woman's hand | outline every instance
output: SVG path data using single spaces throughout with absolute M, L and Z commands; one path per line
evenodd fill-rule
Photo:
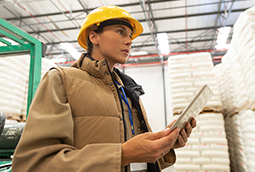
M 173 148 L 173 149 L 180 148 L 185 146 L 192 131 L 192 129 L 196 127 L 196 120 L 193 118 L 190 123 L 187 123 L 185 127 L 186 128 L 181 130 L 177 140 L 174 145 Z
M 172 148 L 179 134 L 180 130 L 181 129 L 177 128 L 173 131 L 170 134 L 170 128 L 167 127 L 165 130 L 155 133 L 153 133 L 149 132 L 138 135 L 132 138 L 126 142 L 122 144 L 122 152 L 121 165 L 124 166 L 128 165 L 129 163 L 136 162 L 145 162 L 154 163 L 157 159 L 161 158 L 165 154 Z
M 173 131 L 170 134 L 170 129 L 176 120 L 172 121 L 166 128 L 165 130 L 155 133 L 153 133 L 149 132 L 138 135 L 132 138 L 126 142 L 122 144 L 122 149 L 121 166 L 125 166 L 133 162 L 146 162 L 153 163 L 160 158 L 161 158 L 171 150 L 169 149 L 174 149 L 182 147 L 184 147 L 192 131 L 193 130 L 191 129 L 196 127 L 196 121 L 194 118 L 191 120 L 191 124 L 187 122 L 185 129 L 181 129 L 181 133 L 179 128 L 177 128 Z

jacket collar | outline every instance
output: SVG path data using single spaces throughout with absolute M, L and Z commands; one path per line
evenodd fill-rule
M 103 79 L 108 71 L 109 73 L 109 71 L 106 59 L 100 60 L 101 61 L 94 60 L 91 56 L 86 53 L 83 53 L 79 59 L 73 64 L 70 66 L 73 67 L 78 68 L 84 71 L 85 71 L 91 75 L 97 78 Z
M 130 95 L 129 98 L 131 95 L 129 94 L 135 94 L 135 96 L 139 96 L 138 97 L 144 94 L 144 91 L 141 85 L 138 85 L 133 79 L 116 68 L 114 68 L 114 73 L 115 71 L 118 76 L 119 76 L 123 83 L 125 88 L 125 91 L 129 93 L 126 93 Z
M 83 53 L 79 59 L 73 64 L 70 66 L 73 67 L 78 68 L 89 73 L 91 75 L 97 78 L 103 79 L 106 75 L 107 72 L 110 72 L 110 70 L 107 63 L 107 60 L 105 59 L 98 61 L 92 58 L 89 54 L 85 53 Z M 124 85 L 125 91 L 132 93 L 139 97 L 139 96 L 144 94 L 144 91 L 141 85 L 138 85 L 133 79 L 116 68 L 114 68 L 113 71 L 113 78 L 120 83 L 121 87 L 122 86 Z
M 78 68 L 84 71 L 85 71 L 94 77 L 101 79 L 103 79 L 106 77 L 107 73 L 107 72 L 111 73 L 110 69 L 109 69 L 107 60 L 106 59 L 100 60 L 99 61 L 94 59 L 89 54 L 85 53 L 83 53 L 79 59 L 73 64 L 70 66 L 73 67 Z M 118 75 L 115 71 L 113 71 L 112 76 L 119 84 L 120 82 L 120 86 L 117 87 L 124 86 L 122 81 Z

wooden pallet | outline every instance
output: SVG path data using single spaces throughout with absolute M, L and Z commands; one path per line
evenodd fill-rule
M 222 109 L 217 107 L 211 107 L 213 108 L 209 107 L 204 107 L 202 111 L 200 112 L 203 113 L 209 112 L 216 113 L 222 113 Z M 219 109 L 220 109 L 220 110 L 219 111 Z
M 222 113 L 222 108 L 216 107 L 211 107 L 213 108 L 209 107 L 204 107 L 202 111 L 200 113 L 212 112 L 213 113 Z M 185 109 L 179 109 L 175 108 L 177 109 L 173 109 L 173 115 L 180 115 L 183 111 Z
M 250 109 L 253 111 L 255 111 L 255 106 Z
M 6 118 L 10 120 L 15 120 L 19 122 L 25 122 L 26 120 L 26 115 L 17 114 L 11 113 L 5 113 Z
M 183 111 L 185 109 L 179 109 L 175 108 L 177 109 L 173 109 L 173 115 L 180 115 Z
M 238 114 L 238 111 L 232 111 L 234 112 L 224 114 L 224 119 L 228 117 L 231 117 Z

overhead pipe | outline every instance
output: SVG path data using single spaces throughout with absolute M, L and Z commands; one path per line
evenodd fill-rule
M 158 53 L 156 57 L 159 57 L 161 60 L 162 70 L 163 84 L 163 88 L 164 104 L 164 110 L 165 122 L 165 126 L 167 126 L 167 116 L 166 107 L 165 84 L 164 68 L 163 61 L 163 57 L 160 52 L 159 50 L 157 37 L 155 36 L 158 32 L 156 27 L 154 18 L 150 3 L 150 0 L 147 0 L 148 5 L 149 9 L 148 17 L 147 18 L 145 7 L 145 0 L 143 0 L 143 2 L 140 0 L 140 2 L 142 9 L 143 9 L 145 18 L 150 30 L 151 35 L 154 41 L 155 46 Z M 149 18 L 151 14 L 152 21 L 152 25 L 150 24 L 150 20 Z M 126 66 L 123 66 L 123 70 L 124 68 Z
M 209 50 L 193 51 L 184 52 L 180 52 L 170 53 L 166 55 L 168 56 L 174 55 L 189 54 L 197 53 L 208 52 L 213 52 L 213 50 L 211 49 Z M 134 56 L 129 56 L 129 58 L 139 58 L 154 57 L 159 55 L 157 54 L 152 54 L 148 55 Z M 68 62 L 60 63 L 61 64 L 71 64 L 75 62 L 76 61 L 66 61 Z M 154 63 L 154 62 L 150 63 L 135 63 L 138 65 L 150 64 Z M 224 56 L 222 56 L 215 56 L 219 58 L 222 57 Z M 160 63 L 161 62 L 157 62 L 155 63 Z M 129 65 L 131 64 L 127 64 L 125 65 Z M 165 63 L 165 61 L 162 62 Z
M 168 64 L 168 61 L 162 61 L 164 62 L 158 61 L 157 62 L 153 62 L 139 63 L 133 63 L 123 64 L 115 65 L 115 67 L 148 67 L 153 65 L 154 66 L 162 66 L 162 62 L 164 66 Z M 221 62 L 221 57 L 224 57 L 222 56 L 217 56 L 217 58 L 213 59 L 213 63 L 220 62 Z M 72 64 L 77 61 L 67 61 L 69 62 L 59 63 L 56 64 Z
M 199 53 L 204 52 L 213 52 L 213 50 L 211 49 L 207 50 L 203 50 L 197 51 L 193 51 L 179 52 L 168 53 L 166 56 L 176 55 L 185 54 Z M 159 55 L 157 54 L 149 54 L 147 55 L 133 56 L 129 56 L 129 58 L 139 58 L 150 57 L 154 57 Z
M 163 89 L 164 105 L 164 112 L 165 126 L 169 125 L 168 124 L 167 119 L 167 115 L 166 100 L 166 96 L 165 79 L 164 62 L 164 58 L 159 49 L 158 44 L 158 39 L 156 36 L 155 40 L 156 40 L 155 42 L 157 51 L 159 56 L 161 60 L 160 62 L 162 69 L 162 73 Z M 153 12 L 151 8 L 150 1 L 151 0 L 147 0 L 148 5 L 149 9 L 152 19 L 153 27 L 155 31 L 155 33 L 153 32 L 153 35 L 158 34 L 158 31 L 156 26 L 155 23 Z
M 62 1 L 58 0 L 59 4 L 65 9 L 66 13 L 65 12 L 64 14 L 54 2 L 50 1 L 57 9 L 61 11 L 63 15 L 65 15 L 69 20 L 70 21 L 76 25 L 77 25 L 79 30 L 80 26 L 81 28 L 80 23 L 78 23 L 76 19 L 72 17 L 72 11 L 70 10 L 69 12 L 65 7 L 61 2 Z M 69 17 L 65 14 L 67 13 L 68 14 L 71 16 Z M 74 20 L 75 22 L 76 23 L 73 22 Z M 71 2 L 72 4 L 72 1 Z
M 31 13 L 23 6 L 15 0 L 14 1 L 15 3 L 25 11 L 33 18 L 39 23 L 49 32 L 62 43 L 62 41 L 49 29 L 43 24 Z
M 188 32 L 187 27 L 187 0 L 185 0 L 185 21 L 186 25 L 185 23 L 186 27 L 186 50 L 187 52 L 188 43 L 187 36 Z
M 223 25 L 223 27 L 226 27 L 227 22 L 231 13 L 235 0 L 232 0 L 232 3 L 227 14 L 227 16 Z M 226 6 L 225 9 L 226 11 Z

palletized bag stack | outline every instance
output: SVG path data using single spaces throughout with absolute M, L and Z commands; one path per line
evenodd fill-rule
M 48 59 L 44 58 L 42 58 L 42 62 L 41 73 L 41 78 L 43 78 L 43 77 L 48 70 L 49 72 L 49 68 L 50 69 L 53 67 L 57 66 L 55 63 Z
M 237 101 L 235 97 L 234 91 L 233 82 L 230 78 L 231 73 L 230 72 L 228 69 L 229 69 L 229 65 L 227 65 L 223 67 L 223 63 L 222 63 L 220 64 L 219 64 L 214 67 L 215 75 L 217 79 L 219 87 L 221 97 L 222 105 L 222 109 L 223 115 L 227 115 L 228 114 L 232 115 L 237 113 L 238 112 L 238 108 Z M 243 96 L 246 97 L 248 96 Z
M 222 64 L 216 66 L 215 69 L 220 86 L 219 86 L 222 98 L 223 105 L 223 111 L 225 118 L 225 122 L 227 137 L 229 145 L 229 149 L 231 164 L 231 170 L 234 172 L 243 172 L 254 171 L 255 153 L 254 137 L 255 133 L 254 121 L 255 113 L 251 110 L 255 110 L 255 74 L 254 76 L 255 68 L 255 7 L 247 10 L 239 16 L 239 17 L 233 28 L 233 38 L 231 42 L 230 48 L 227 53 L 222 59 Z
M 25 56 L 3 57 L 0 58 L 0 83 L 1 81 L 0 88 L 0 111 L 2 111 L 6 114 L 7 118 L 9 118 L 20 121 L 25 121 L 26 114 L 27 108 L 27 98 L 28 86 L 28 82 L 30 59 L 30 55 L 23 55 Z M 52 62 L 46 59 L 42 59 L 42 68 L 41 72 L 43 76 L 47 70 L 56 65 Z
M 241 139 L 244 146 L 243 149 L 243 151 L 246 157 L 246 162 L 247 170 L 249 171 L 253 171 L 255 168 L 255 163 L 254 165 L 255 159 L 255 124 L 255 112 L 250 110 L 247 110 L 239 112 L 239 115 L 235 115 L 236 121 L 239 121 L 241 133 L 242 133 L 242 137 L 239 139 Z
M 198 53 L 196 54 L 185 55 L 171 56 L 168 60 L 169 71 L 170 83 L 170 88 L 171 92 L 172 104 L 174 114 L 178 114 L 182 112 L 187 105 L 188 105 L 195 95 L 200 88 L 206 83 L 208 84 L 214 93 L 214 95 L 207 104 L 205 108 L 216 111 L 221 111 L 222 105 L 220 99 L 220 95 L 218 87 L 213 68 L 213 65 L 210 53 Z
M 226 130 L 228 137 L 228 141 L 230 145 L 231 143 L 231 148 L 229 144 L 229 146 L 232 150 L 231 149 L 230 155 L 232 171 L 237 172 L 249 172 L 254 170 L 255 168 L 254 162 L 255 160 L 255 135 L 254 131 L 255 127 L 254 125 L 255 119 L 255 112 L 251 110 L 245 110 L 239 112 L 238 115 L 231 116 L 227 116 L 226 120 L 225 118 L 226 124 Z
M 209 171 L 226 172 L 230 172 L 230 163 L 229 159 L 228 146 L 225 132 L 223 115 L 220 113 L 201 113 L 197 118 L 197 127 L 193 131 L 185 147 L 175 150 L 177 156 L 177 160 L 174 168 L 176 172 L 189 171 L 189 172 L 196 171 L 211 172 Z M 175 116 L 177 119 L 178 115 Z
M 227 141 L 225 131 L 223 116 L 221 112 L 222 106 L 220 95 L 216 78 L 214 73 L 214 69 L 210 53 L 199 53 L 189 55 L 175 56 L 168 59 L 171 95 L 174 114 L 180 114 L 191 101 L 202 86 L 207 83 L 214 93 L 214 96 L 209 101 L 203 110 L 203 113 L 197 117 L 197 126 L 192 133 L 185 148 L 176 149 L 177 161 L 174 167 L 176 172 L 198 171 L 209 172 L 215 171 L 220 172 L 230 171 L 230 164 Z M 178 118 L 179 115 L 174 115 L 174 118 Z
M 229 149 L 230 159 L 231 172 L 248 172 L 247 169 L 246 160 L 246 156 L 243 150 L 244 146 L 242 139 L 242 133 L 240 127 L 240 121 L 237 121 L 235 117 L 239 115 L 232 115 L 234 116 L 228 115 L 225 119 L 225 126 L 227 137 Z
M 224 71 L 221 76 L 230 82 L 224 83 L 226 88 L 233 89 L 233 94 L 225 94 L 224 100 L 229 100 L 232 95 L 236 103 L 228 102 L 229 106 L 236 106 L 236 111 L 248 109 L 255 109 L 255 95 L 254 91 L 255 87 L 255 74 L 254 76 L 255 68 L 255 16 L 254 18 L 255 12 L 255 7 L 245 11 L 245 12 L 241 14 L 237 21 L 234 25 L 233 33 L 233 37 L 230 48 L 227 53 L 222 59 L 221 67 Z M 229 110 L 233 107 L 228 107 L 228 114 L 233 113 Z M 228 85 L 226 84 L 231 83 Z
M 227 105 L 225 110 L 227 111 L 227 114 L 232 114 L 230 115 L 236 114 L 239 110 L 249 109 L 250 103 L 249 105 L 248 91 L 246 88 L 246 81 L 244 77 L 243 73 L 241 69 L 241 65 L 237 60 L 238 56 L 230 52 L 229 52 L 222 58 L 222 62 L 221 64 L 216 66 L 214 70 L 217 70 L 217 68 L 222 68 L 223 72 L 222 71 L 223 85 L 225 95 L 224 99 L 221 100 L 226 102 L 222 103 Z
M 41 78 L 43 78 L 43 77 L 48 70 L 53 67 L 57 65 L 56 64 L 48 59 L 44 58 L 42 58 L 41 67 Z M 28 86 L 28 81 L 27 79 L 26 91 L 26 95 L 24 101 L 22 110 L 21 114 L 22 118 L 22 121 L 25 121 L 26 120 L 27 108 L 27 102 Z M 28 57 L 25 59 L 29 61 L 30 60 L 29 58 L 31 57 Z
M 0 110 L 2 111 L 8 116 L 14 119 L 19 120 L 23 106 L 24 100 L 26 96 L 26 88 L 28 75 L 29 63 L 27 63 L 24 57 L 25 56 L 17 56 L 19 57 L 5 58 L 0 58 L 0 80 L 1 84 L 0 88 Z

